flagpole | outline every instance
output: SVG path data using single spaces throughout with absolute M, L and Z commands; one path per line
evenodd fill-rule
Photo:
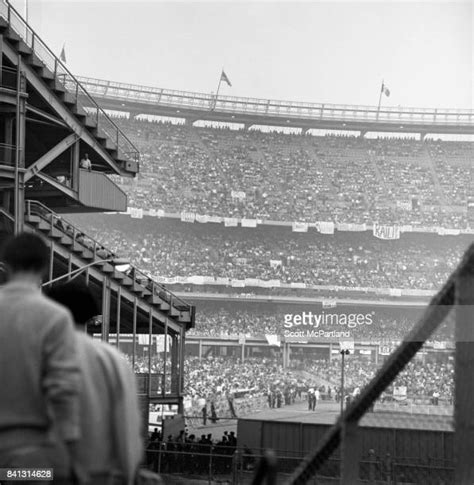
M 217 103 L 219 91 L 220 91 L 220 87 L 222 82 L 222 75 L 223 69 L 222 67 L 221 74 L 219 77 L 219 81 L 216 93 L 216 95 L 213 109 L 215 109 Z
M 381 104 L 381 101 L 383 92 L 384 80 L 382 80 L 382 85 L 380 91 L 378 104 L 376 120 L 378 121 Z

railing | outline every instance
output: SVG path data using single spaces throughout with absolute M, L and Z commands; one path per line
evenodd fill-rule
M 1 67 L 0 87 L 10 89 L 16 91 L 17 87 L 18 78 L 18 74 L 17 69 L 12 68 L 5 66 Z M 26 83 L 25 79 L 23 75 L 21 75 L 20 80 L 20 91 L 26 91 Z
M 437 125 L 461 125 L 474 126 L 474 110 L 448 109 L 442 108 L 436 109 L 408 107 L 404 108 L 384 107 L 379 109 L 374 106 L 313 103 L 226 96 L 220 96 L 216 99 L 216 95 L 210 94 L 164 89 L 116 82 L 84 77 L 78 77 L 87 90 L 95 96 L 125 101 L 133 101 L 151 103 L 161 106 L 166 106 L 190 109 L 211 110 L 233 114 L 269 116 L 317 121 L 327 120 L 357 122 L 381 122 L 410 125 L 416 124 Z
M 0 143 L 0 165 L 4 165 L 13 166 L 15 165 L 16 155 L 16 147 L 17 146 L 3 143 Z
M 25 212 L 27 216 L 35 215 L 40 217 L 62 232 L 67 236 L 72 238 L 75 242 L 82 245 L 84 249 L 92 252 L 94 259 L 105 260 L 116 257 L 116 255 L 107 249 L 99 242 L 87 235 L 81 230 L 68 221 L 56 214 L 40 202 L 31 200 L 25 201 Z M 139 269 L 130 264 L 130 268 L 124 273 L 137 284 L 144 287 L 153 294 L 158 296 L 171 305 L 182 311 L 191 311 L 191 306 L 183 300 L 175 295 L 163 286 L 156 282 Z
M 298 453 L 293 454 L 283 451 L 266 452 L 262 450 L 253 450 L 217 444 L 202 444 L 194 442 L 154 441 L 146 449 L 147 467 L 163 475 L 171 474 L 175 476 L 207 478 L 209 482 L 225 476 L 226 481 L 234 484 L 255 483 L 283 483 L 297 467 L 303 456 Z M 359 461 L 360 471 L 358 479 L 363 483 L 373 484 L 432 483 L 453 483 L 454 468 L 452 463 L 439 463 L 435 460 L 422 461 L 388 457 L 380 458 L 371 450 Z M 318 474 L 318 483 L 339 483 L 340 475 L 340 459 L 336 458 L 328 461 Z
M 44 64 L 54 75 L 57 81 L 65 87 L 74 97 L 75 102 L 78 103 L 79 98 L 87 99 L 88 106 L 93 106 L 95 109 L 94 119 L 99 127 L 99 117 L 100 119 L 100 128 L 117 146 L 117 150 L 119 150 L 128 158 L 138 162 L 139 158 L 139 151 L 119 128 L 100 107 L 79 81 L 54 54 L 41 39 L 37 34 L 26 22 L 14 7 L 6 0 L 0 0 L 0 15 L 4 17 L 9 23 L 11 27 L 35 53 Z

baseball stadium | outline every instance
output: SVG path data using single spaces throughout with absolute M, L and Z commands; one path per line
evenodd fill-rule
M 25 231 L 41 235 L 51 252 L 46 288 L 73 277 L 90 286 L 102 312 L 87 329 L 94 337 L 121 350 L 135 373 L 146 453 L 142 465 L 159 474 L 165 484 L 229 483 L 354 484 L 468 484 L 474 482 L 474 392 L 474 145 L 474 110 L 383 106 L 391 91 L 381 82 L 378 105 L 335 104 L 219 95 L 220 86 L 231 86 L 232 77 L 222 69 L 216 93 L 193 92 L 77 75 L 67 67 L 63 52 L 57 56 L 10 1 L 0 0 L 0 239 Z

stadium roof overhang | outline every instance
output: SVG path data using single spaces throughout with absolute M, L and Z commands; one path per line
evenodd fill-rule
M 217 98 L 211 94 L 178 91 L 147 87 L 81 77 L 81 82 L 98 103 L 105 109 L 130 112 L 134 115 L 145 114 L 150 115 L 183 118 L 190 124 L 200 120 L 217 122 L 242 124 L 247 128 L 256 125 L 298 128 L 304 131 L 312 129 L 355 131 L 363 133 L 372 132 L 392 132 L 425 134 L 474 134 L 474 110 L 444 109 L 402 108 L 308 103 L 224 96 Z

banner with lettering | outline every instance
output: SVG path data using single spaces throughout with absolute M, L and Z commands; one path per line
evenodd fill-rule
M 400 230 L 399 226 L 395 225 L 381 225 L 375 222 L 373 229 L 373 235 L 379 239 L 388 240 L 393 240 L 400 239 Z
M 196 222 L 201 223 L 207 223 L 209 220 L 209 216 L 205 215 L 196 214 L 195 218 Z
M 186 222 L 194 223 L 195 221 L 196 217 L 195 213 L 185 212 L 181 212 L 181 221 Z
M 143 217 L 143 209 L 133 208 L 131 208 L 130 214 L 132 219 L 133 218 L 142 219 Z
M 322 234 L 334 234 L 335 228 L 335 226 L 334 222 L 330 221 L 320 221 L 316 222 L 316 227 L 318 231 Z
M 224 223 L 225 227 L 237 227 L 238 223 L 238 219 L 236 218 L 224 218 Z
M 307 232 L 308 230 L 308 223 L 302 222 L 293 222 L 292 225 L 292 231 L 295 232 Z
M 234 287 L 245 287 L 245 281 L 243 280 L 233 280 L 235 279 L 231 280 L 231 286 Z
M 402 209 L 400 210 L 411 211 L 412 209 L 412 201 L 397 201 L 396 204 L 397 208 Z
M 282 266 L 282 261 L 280 260 L 270 260 L 270 264 L 271 268 L 275 268 L 274 269 Z
M 238 199 L 242 200 L 246 198 L 246 196 L 245 192 L 241 191 L 236 191 L 232 190 L 231 193 L 231 197 L 234 199 Z

